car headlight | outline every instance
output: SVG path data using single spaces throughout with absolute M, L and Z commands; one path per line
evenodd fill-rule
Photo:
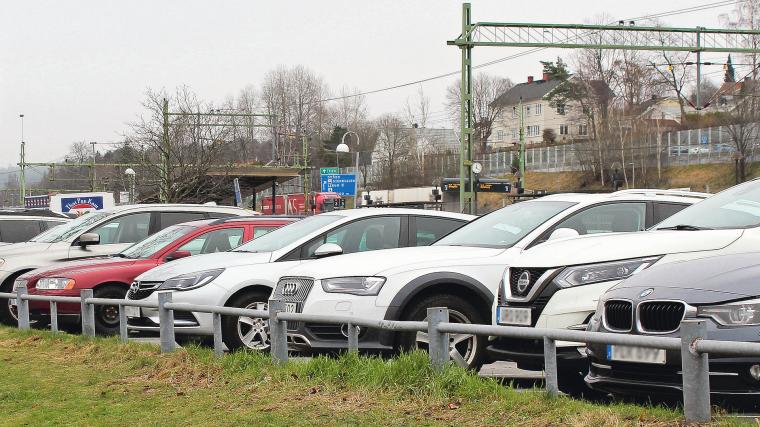
M 336 278 L 321 279 L 321 283 L 323 291 L 329 293 L 341 293 L 366 296 L 377 295 L 382 287 L 386 280 L 384 277 L 338 277 Z
M 554 280 L 557 285 L 564 288 L 623 279 L 627 278 L 654 264 L 661 257 L 647 257 L 645 258 L 632 259 L 610 262 L 567 267 Z
M 760 299 L 754 299 L 719 305 L 697 307 L 697 315 L 703 317 L 711 317 L 719 324 L 725 326 L 753 326 L 760 325 Z
M 195 289 L 205 285 L 212 281 L 222 273 L 225 269 L 215 269 L 182 275 L 168 279 L 161 284 L 158 288 L 158 290 L 177 290 L 181 291 Z
M 76 283 L 74 279 L 66 278 L 56 278 L 43 278 L 39 279 L 36 285 L 36 288 L 42 290 L 66 290 L 73 289 Z

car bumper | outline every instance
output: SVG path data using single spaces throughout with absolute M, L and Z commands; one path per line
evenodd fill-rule
M 487 348 L 489 359 L 493 361 L 498 361 L 502 360 L 515 362 L 519 368 L 531 370 L 541 370 L 544 366 L 543 340 L 538 340 L 520 339 L 500 337 L 492 341 Z M 557 363 L 565 368 L 577 368 L 585 370 L 587 364 L 585 354 L 585 346 L 569 345 L 571 346 L 557 347 Z
M 46 290 L 42 291 L 35 288 L 31 288 L 27 290 L 30 295 L 49 296 L 73 297 L 80 298 L 80 289 L 64 290 Z M 57 303 L 56 307 L 58 315 L 81 315 L 81 303 Z M 31 314 L 36 315 L 50 315 L 50 302 L 46 301 L 29 301 L 29 309 Z
M 174 329 L 176 334 L 213 336 L 213 315 L 208 313 L 180 311 L 174 310 Z M 219 306 L 224 305 L 224 290 L 212 284 L 189 291 L 176 291 L 172 293 L 172 302 L 200 305 L 214 305 Z M 158 309 L 141 307 L 139 311 L 140 317 L 128 317 L 128 329 L 133 331 L 156 332 L 160 331 Z M 136 301 L 158 304 L 158 294 L 154 292 L 146 298 Z

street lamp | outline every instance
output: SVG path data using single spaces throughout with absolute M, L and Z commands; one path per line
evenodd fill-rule
M 20 206 L 23 207 L 25 206 L 26 181 L 25 178 L 25 151 L 24 128 L 24 114 L 19 114 L 20 119 L 21 123 L 21 139 L 20 162 L 19 166 L 20 168 L 19 184 L 20 190 L 19 194 Z
M 345 139 L 348 134 L 353 134 L 356 138 L 356 152 L 355 175 L 354 179 L 355 181 L 354 195 L 355 201 L 355 207 L 359 206 L 359 201 L 357 196 L 358 192 L 359 165 L 359 136 L 356 132 L 352 131 L 347 131 L 342 137 L 341 144 L 338 145 L 335 151 L 347 153 L 350 151 L 349 146 L 345 143 Z
M 124 171 L 124 174 L 128 177 L 129 185 L 129 204 L 135 204 L 135 182 L 136 172 L 131 168 L 129 168 Z
M 340 172 L 339 159 L 339 153 L 349 153 L 350 151 L 348 145 L 342 142 L 336 148 L 336 164 L 338 168 L 339 173 Z

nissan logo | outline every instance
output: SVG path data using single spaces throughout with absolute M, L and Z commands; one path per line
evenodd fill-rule
M 288 282 L 283 285 L 282 294 L 284 296 L 291 296 L 295 295 L 298 289 L 298 284 L 293 282 Z
M 530 284 L 530 275 L 529 271 L 523 271 L 519 278 L 517 282 L 517 288 L 518 292 L 522 294 L 526 291 Z

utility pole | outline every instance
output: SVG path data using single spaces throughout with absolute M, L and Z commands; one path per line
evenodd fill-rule
M 95 146 L 98 142 L 89 142 L 92 146 L 92 150 L 91 169 L 91 190 L 93 193 L 96 189 L 96 172 L 95 159 L 96 151 Z
M 19 182 L 20 184 L 19 201 L 21 207 L 25 207 L 25 189 L 26 185 L 25 180 L 25 152 L 24 129 L 24 114 L 20 114 L 19 116 L 21 120 L 21 138 L 20 161 L 20 171 Z
M 474 182 L 472 170 L 473 156 L 472 136 L 473 132 L 472 125 L 472 107 L 471 52 L 472 48 L 470 35 L 471 29 L 471 3 L 463 3 L 462 28 L 462 37 L 466 40 L 460 45 L 461 57 L 460 116 L 460 133 L 461 137 L 460 152 L 460 212 L 473 214 L 474 210 L 473 198 Z M 466 182 L 470 183 L 470 191 L 466 191 Z
M 310 170 L 308 166 L 309 160 L 309 152 L 308 139 L 305 133 L 302 135 L 303 155 L 303 166 L 304 176 L 303 180 L 304 200 L 304 214 L 308 214 L 310 210 L 310 199 L 309 201 L 310 193 L 310 174 L 311 176 Z
M 161 203 L 167 203 L 169 194 L 169 167 L 170 155 L 169 132 L 169 121 L 168 100 L 164 97 L 162 109 L 163 117 L 163 134 L 162 143 L 163 147 L 162 151 L 161 180 L 161 184 L 159 192 L 160 196 L 159 196 Z
M 525 175 L 525 163 L 526 151 L 524 133 L 524 108 L 522 102 L 522 98 L 520 98 L 519 107 L 520 112 L 519 121 L 519 142 L 520 146 L 519 148 L 520 152 L 519 159 L 519 170 L 520 174 L 519 183 L 520 187 L 518 188 L 524 189 Z
M 701 52 L 701 34 L 700 30 L 705 28 L 697 26 L 696 29 L 696 48 L 697 46 L 696 55 L 697 79 L 695 99 L 696 97 L 696 110 L 702 110 L 701 95 L 702 69 Z

